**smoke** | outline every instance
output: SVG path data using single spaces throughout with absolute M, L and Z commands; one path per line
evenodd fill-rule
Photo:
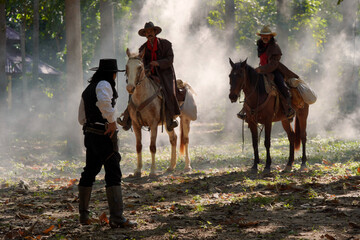
M 256 50 L 255 45 L 247 46 L 240 46 L 237 50 L 229 48 L 228 42 L 231 35 L 224 32 L 224 37 L 220 38 L 206 23 L 205 16 L 203 22 L 197 22 L 197 17 L 204 7 L 202 2 L 189 0 L 181 1 L 147 0 L 139 14 L 138 19 L 134 19 L 134 25 L 138 28 L 129 36 L 129 47 L 134 53 L 146 39 L 137 35 L 137 30 L 143 28 L 145 22 L 151 21 L 162 28 L 162 32 L 157 36 L 172 41 L 174 53 L 174 67 L 178 78 L 190 83 L 197 93 L 196 100 L 198 107 L 198 120 L 193 125 L 209 123 L 222 120 L 226 130 L 229 130 L 229 134 L 238 134 L 241 122 L 236 118 L 236 114 L 241 108 L 242 104 L 231 104 L 228 98 L 230 66 L 228 62 L 229 56 L 235 61 L 252 56 Z M 329 23 L 329 37 L 324 44 L 324 53 L 320 54 L 316 49 L 312 29 L 305 29 L 298 35 L 296 40 L 299 45 L 298 49 L 288 49 L 281 45 L 283 52 L 282 62 L 302 77 L 312 88 L 317 94 L 318 99 L 316 103 L 310 106 L 310 111 L 308 119 L 308 136 L 314 136 L 318 135 L 325 136 L 332 135 L 341 138 L 355 138 L 359 132 L 359 109 L 356 105 L 350 114 L 345 115 L 341 104 L 344 91 L 354 88 L 358 88 L 357 83 L 358 75 L 359 57 L 359 37 L 349 36 L 349 32 L 339 31 L 338 27 Z M 346 12 L 354 12 L 356 8 L 351 4 L 341 4 L 345 15 L 351 17 Z M 249 58 L 248 63 L 253 66 L 258 66 L 258 59 Z M 278 35 L 277 39 L 280 43 L 285 41 L 284 36 Z M 196 126 L 191 130 L 196 132 Z M 194 23 L 197 25 L 194 32 Z M 314 66 L 307 68 L 309 64 Z

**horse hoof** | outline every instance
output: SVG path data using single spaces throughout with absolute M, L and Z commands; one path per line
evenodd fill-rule
M 262 173 L 265 175 L 269 175 L 271 172 L 270 168 L 265 168 Z
M 258 170 L 254 168 L 251 168 L 250 170 L 250 174 L 257 174 L 258 172 Z
M 135 178 L 141 178 L 141 172 L 135 172 L 133 176 Z
M 292 168 L 292 166 L 290 166 L 286 165 L 285 170 L 284 168 L 283 173 L 287 173 L 291 172 Z
M 306 165 L 301 165 L 300 169 L 299 170 L 300 172 L 304 172 L 308 170 L 308 169 Z
M 157 174 L 155 173 L 150 173 L 149 176 L 151 178 L 157 178 Z

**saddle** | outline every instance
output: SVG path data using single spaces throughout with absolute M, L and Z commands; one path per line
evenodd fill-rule
M 288 79 L 286 79 L 285 82 L 286 85 L 289 89 L 291 97 L 291 101 L 292 105 L 298 109 L 300 109 L 304 107 L 305 102 L 302 97 L 298 89 L 291 84 L 290 84 Z M 274 94 L 282 100 L 280 101 L 286 101 L 280 94 L 274 81 L 274 75 L 272 74 L 264 74 L 264 79 L 265 89 L 268 94 Z
M 189 84 L 177 78 L 176 82 L 177 86 L 176 97 L 178 101 L 181 113 L 189 117 L 193 121 L 197 119 L 197 108 L 193 94 L 197 94 L 195 92 Z

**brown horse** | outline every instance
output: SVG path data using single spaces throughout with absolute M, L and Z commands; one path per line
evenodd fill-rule
M 270 151 L 272 122 L 281 121 L 283 127 L 287 134 L 290 145 L 290 152 L 288 162 L 284 171 L 291 171 L 294 160 L 294 150 L 298 150 L 300 147 L 300 139 L 302 143 L 302 162 L 300 170 L 304 170 L 306 167 L 307 156 L 306 158 L 306 126 L 309 109 L 309 105 L 305 103 L 299 108 L 298 105 L 293 106 L 296 111 L 295 124 L 295 132 L 292 128 L 290 122 L 282 110 L 276 102 L 278 99 L 275 92 L 267 93 L 265 89 L 263 75 L 256 72 L 255 69 L 248 65 L 246 61 L 234 63 L 229 59 L 232 69 L 229 76 L 230 80 L 230 92 L 229 97 L 232 102 L 236 102 L 240 95 L 241 90 L 243 90 L 245 97 L 244 105 L 246 114 L 246 121 L 251 131 L 252 137 L 252 143 L 254 151 L 254 163 L 252 167 L 252 172 L 257 172 L 259 160 L 258 145 L 258 124 L 264 124 L 265 128 L 266 163 L 264 173 L 270 172 L 271 160 Z
M 156 142 L 158 125 L 162 124 L 161 114 L 162 106 L 162 100 L 160 92 L 160 86 L 145 75 L 144 65 L 142 59 L 145 51 L 139 54 L 131 54 L 128 48 L 126 52 L 129 58 L 126 66 L 127 84 L 126 88 L 131 96 L 128 107 L 136 139 L 137 163 L 137 168 L 134 173 L 134 177 L 141 177 L 142 161 L 142 145 L 141 141 L 142 137 L 141 130 L 143 126 L 149 127 L 151 136 L 150 137 L 150 150 L 152 159 L 150 177 L 156 176 L 155 156 L 156 152 Z M 190 125 L 190 119 L 182 113 L 180 116 L 180 153 L 185 152 L 185 171 L 190 171 L 191 169 L 188 149 Z M 171 145 L 171 158 L 170 165 L 167 171 L 173 171 L 176 166 L 176 150 L 177 136 L 174 130 L 170 131 L 167 131 Z

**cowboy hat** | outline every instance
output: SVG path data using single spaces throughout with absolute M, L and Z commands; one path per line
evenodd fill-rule
M 138 33 L 139 35 L 144 37 L 145 35 L 146 37 L 145 33 L 146 29 L 154 29 L 155 33 L 155 35 L 159 34 L 162 30 L 160 27 L 156 26 L 150 21 L 150 22 L 145 23 L 145 24 L 144 28 L 139 30 Z
M 258 36 L 265 35 L 269 35 L 276 36 L 277 34 L 276 32 L 272 32 L 269 25 L 265 25 L 261 30 L 260 32 L 256 33 Z
M 124 70 L 119 70 L 117 66 L 117 60 L 115 59 L 100 59 L 99 62 L 99 67 L 94 67 L 89 69 L 92 71 L 97 71 L 114 72 L 124 72 Z

